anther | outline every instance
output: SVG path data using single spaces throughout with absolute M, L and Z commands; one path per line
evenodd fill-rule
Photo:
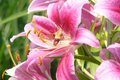
M 5 72 L 8 70 L 6 69 L 5 69 L 2 74 L 2 79 L 4 80 Z
M 37 30 L 35 26 L 34 28 L 34 34 L 38 33 L 37 32 Z
M 16 53 L 16 59 L 18 63 L 21 63 L 21 60 L 20 55 L 18 51 L 16 51 L 15 55 Z
M 41 29 L 40 29 L 38 33 L 38 37 L 40 37 L 42 32 L 44 31 Z
M 29 55 L 29 44 L 27 44 L 26 47 L 26 54 Z
M 7 47 L 9 49 L 12 47 L 8 44 Z
M 39 55 L 38 57 L 40 66 L 41 64 L 42 66 L 42 59 Z
M 47 41 L 44 36 L 44 35 L 39 34 L 39 37 L 42 42 L 46 43 Z
M 37 34 L 41 41 L 45 43 L 47 42 L 47 41 L 42 33 L 43 31 L 41 28 Z
M 36 26 L 36 22 L 33 18 L 32 22 L 34 26 L 34 34 L 36 34 L 37 30 Z
M 60 40 L 63 40 L 64 38 L 63 34 L 60 35 Z
M 29 0 L 30 4 L 32 1 L 33 0 Z
M 53 45 L 56 46 L 60 41 L 61 40 L 65 39 L 64 38 L 64 37 L 61 30 L 58 30 L 58 31 L 54 33 L 54 40 Z

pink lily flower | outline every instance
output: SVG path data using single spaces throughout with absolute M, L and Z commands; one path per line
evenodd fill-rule
M 116 43 L 114 44 L 113 44 L 107 47 L 107 49 L 103 49 L 100 54 L 101 54 L 102 59 L 104 60 L 100 66 L 98 68 L 96 72 L 95 79 L 96 80 L 107 80 L 105 79 L 110 80 L 120 80 L 120 53 L 119 55 L 120 49 L 120 44 Z M 107 58 L 106 53 L 106 52 L 110 52 L 111 54 L 111 58 L 109 59 Z
M 82 28 L 79 25 L 81 21 L 81 11 L 83 7 L 85 4 L 89 4 L 87 0 L 79 1 L 81 0 L 69 0 L 63 3 L 63 4 L 60 9 L 58 3 L 54 3 L 48 6 L 48 18 L 41 16 L 33 16 L 33 20 L 32 22 L 27 24 L 24 29 L 25 29 L 26 36 L 30 39 L 31 42 L 43 49 L 45 49 L 52 50 L 45 55 L 47 57 L 51 57 L 62 56 L 62 59 L 61 59 L 57 69 L 56 76 L 57 80 L 78 80 L 78 79 L 75 74 L 74 65 L 74 51 L 78 46 L 82 44 L 86 44 L 90 46 L 98 48 L 100 46 L 99 42 L 92 32 L 84 28 Z M 15 38 L 10 39 L 13 41 Z M 18 37 L 17 34 L 16 36 Z
M 110 20 L 112 22 L 117 25 L 120 25 L 120 0 L 97 0 L 97 1 L 94 7 L 94 11 L 97 13 L 99 14 L 97 15 L 101 15 L 104 16 Z
M 28 8 L 28 13 L 35 11 L 47 10 L 47 8 L 50 4 L 55 3 L 59 3 L 59 5 L 61 5 L 67 0 L 33 0 Z
M 89 45 L 94 47 L 99 46 L 98 40 L 96 40 L 91 32 L 83 28 L 78 28 L 78 26 L 81 21 L 81 10 L 83 6 L 83 5 L 89 3 L 85 0 L 83 1 L 75 0 L 77 1 L 71 0 L 72 1 L 67 0 L 69 1 L 65 2 L 61 8 L 62 9 L 59 9 L 57 4 L 51 4 L 48 8 L 48 18 L 41 16 L 33 16 L 33 21 L 25 26 L 25 31 L 28 37 L 31 41 L 32 42 L 37 45 L 46 48 L 54 48 L 59 47 L 66 46 L 74 42 L 76 42 L 76 40 L 80 40 L 82 41 L 77 43 L 82 43 L 89 44 L 87 42 L 81 39 L 78 39 L 87 36 L 88 41 L 89 39 L 92 40 L 91 38 L 88 38 L 87 34 L 92 35 L 93 41 L 91 41 Z M 82 36 L 77 36 L 77 35 L 81 35 Z M 74 12 L 74 13 L 72 12 L 73 10 Z M 65 13 L 67 14 L 64 14 Z
M 53 59 L 51 58 L 44 58 L 44 55 L 47 53 L 44 51 L 37 50 L 33 50 L 29 53 L 27 61 L 21 63 L 11 69 L 9 69 L 6 71 L 8 75 L 13 76 L 8 80 L 15 80 L 13 79 L 18 80 L 52 80 L 51 76 L 50 75 L 50 65 Z

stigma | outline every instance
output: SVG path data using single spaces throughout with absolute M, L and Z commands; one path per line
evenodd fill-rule
M 58 31 L 54 33 L 54 38 L 53 45 L 56 46 L 57 46 L 57 45 L 60 41 L 61 40 L 65 39 L 64 38 L 62 31 L 63 30 L 58 30 Z

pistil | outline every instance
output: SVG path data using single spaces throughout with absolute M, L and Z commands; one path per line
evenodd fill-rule
M 61 30 L 58 30 L 58 31 L 54 33 L 54 40 L 53 45 L 56 46 L 57 46 L 57 45 L 60 41 L 61 40 L 65 39 L 64 38 L 63 34 Z

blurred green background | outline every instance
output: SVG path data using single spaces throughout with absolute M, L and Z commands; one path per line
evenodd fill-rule
M 2 79 L 2 75 L 3 71 L 4 71 L 9 68 L 12 68 L 13 66 L 13 64 L 10 58 L 7 47 L 5 46 L 9 44 L 11 45 L 11 51 L 15 59 L 15 54 L 17 50 L 20 54 L 20 56 L 22 59 L 23 61 L 26 57 L 25 52 L 25 48 L 26 42 L 27 42 L 25 38 L 20 38 L 15 40 L 14 43 L 12 43 L 10 42 L 10 38 L 14 35 L 19 33 L 23 31 L 24 31 L 24 25 L 29 22 L 30 22 L 31 18 L 32 15 L 30 13 L 28 16 L 27 11 L 27 9 L 29 5 L 30 1 L 28 0 L 0 0 L 0 80 L 8 80 L 8 76 L 6 75 L 5 74 L 4 79 Z

